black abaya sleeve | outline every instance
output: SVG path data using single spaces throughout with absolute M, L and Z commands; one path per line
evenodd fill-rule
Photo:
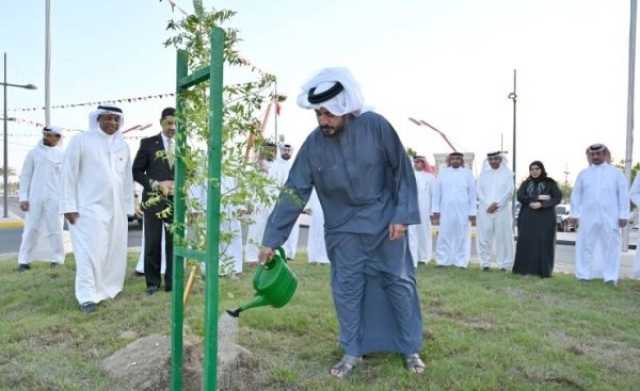
M 554 181 L 550 181 L 550 194 L 551 198 L 550 200 L 542 201 L 542 207 L 545 208 L 549 208 L 554 207 L 560 203 L 562 199 L 562 194 L 556 182 Z
M 517 196 L 518 201 L 523 205 L 521 206 L 528 206 L 532 201 L 526 194 L 527 183 L 529 183 L 526 181 L 522 183 L 518 189 Z

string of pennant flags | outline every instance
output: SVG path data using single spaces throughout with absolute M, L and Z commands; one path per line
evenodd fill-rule
M 176 93 L 170 92 L 168 93 L 156 94 L 152 95 L 111 99 L 106 100 L 85 102 L 65 104 L 55 105 L 51 106 L 51 109 L 63 109 L 81 107 L 102 105 L 103 104 L 130 103 L 159 99 L 164 99 L 174 97 Z M 46 108 L 42 106 L 43 107 L 26 107 L 9 109 L 9 111 L 16 112 L 29 112 L 43 110 Z
M 64 109 L 80 107 L 103 105 L 104 104 L 131 103 L 135 103 L 145 101 L 170 98 L 175 97 L 176 93 L 172 92 L 143 96 L 121 98 L 104 100 L 65 104 L 55 105 L 50 106 L 51 109 Z M 31 112 L 45 110 L 45 106 L 35 106 L 31 107 L 24 107 L 8 109 L 8 111 L 15 112 Z M 237 98 L 223 102 L 227 105 L 242 99 L 242 97 L 237 97 Z M 258 91 L 259 93 L 269 88 L 271 86 L 265 86 Z M 239 86 L 245 83 L 237 83 L 233 86 Z
M 138 136 L 129 132 L 143 131 L 153 126 L 152 122 L 145 124 L 139 124 L 128 128 L 122 131 L 122 133 L 126 139 L 140 139 L 144 136 Z M 12 118 L 11 121 L 13 122 L 31 125 L 38 128 L 42 128 L 46 125 L 40 122 L 28 119 L 20 118 Z M 16 133 L 11 132 L 7 135 L 14 137 L 32 137 L 37 135 L 40 133 L 36 132 Z M 80 129 L 62 128 L 63 131 L 70 132 L 81 132 L 85 130 Z

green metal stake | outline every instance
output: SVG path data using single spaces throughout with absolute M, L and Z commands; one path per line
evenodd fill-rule
M 171 369 L 171 391 L 181 391 L 183 383 L 183 333 L 184 311 L 183 299 L 184 289 L 184 257 L 191 257 L 205 262 L 207 271 L 205 307 L 205 358 L 203 372 L 203 382 L 204 390 L 215 390 L 217 385 L 217 346 L 219 243 L 220 198 L 223 108 L 223 71 L 224 31 L 219 28 L 213 28 L 210 35 L 211 49 L 211 59 L 209 65 L 188 74 L 188 57 L 185 51 L 179 50 L 177 56 L 177 99 L 176 106 L 177 116 L 175 180 L 174 213 L 175 230 L 174 237 L 172 310 Z M 207 209 L 207 250 L 203 252 L 185 247 L 185 167 L 183 155 L 187 145 L 187 137 L 182 116 L 184 102 L 181 93 L 191 87 L 208 79 L 210 83 L 208 158 Z
M 215 390 L 217 383 L 217 350 L 218 346 L 217 335 L 218 326 L 219 256 L 220 187 L 221 181 L 222 138 L 223 110 L 223 64 L 224 34 L 223 30 L 215 27 L 211 32 L 210 40 L 211 44 L 209 109 L 208 172 L 209 178 L 207 204 L 207 271 L 205 311 L 205 357 L 203 379 L 204 390 Z
M 181 117 L 184 103 L 181 94 L 183 90 L 181 83 L 188 73 L 188 57 L 185 51 L 179 50 L 177 54 L 177 66 L 176 109 L 178 116 L 176 135 L 175 186 L 176 192 L 174 196 L 174 222 L 177 223 L 174 233 L 173 273 L 171 309 L 172 313 L 171 366 L 171 389 L 175 391 L 182 391 L 183 377 L 183 333 L 184 311 L 183 299 L 184 285 L 184 256 L 176 248 L 184 244 L 185 230 L 185 194 L 183 189 L 185 181 L 185 166 L 182 154 L 186 144 L 186 130 L 184 126 L 184 122 Z

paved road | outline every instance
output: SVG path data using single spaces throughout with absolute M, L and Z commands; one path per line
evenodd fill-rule
M 559 233 L 557 238 L 560 243 L 567 243 L 565 244 L 557 244 L 555 256 L 555 271 L 559 272 L 575 274 L 575 246 L 572 244 L 575 243 L 576 233 Z M 622 255 L 621 268 L 620 276 L 624 278 L 631 276 L 634 259 L 636 252 L 635 250 L 630 250 Z M 299 249 L 305 250 L 308 238 L 308 229 L 303 227 L 300 231 L 299 244 Z M 479 262 L 476 249 L 475 240 L 473 238 L 472 247 L 472 264 L 478 264 Z M 633 231 L 631 237 L 631 243 L 637 243 L 640 236 L 639 231 Z M 435 247 L 435 239 L 434 241 L 434 249 Z
M 0 255 L 4 254 L 17 253 L 19 249 L 21 241 L 22 229 L 0 229 Z M 133 224 L 129 226 L 128 239 L 128 247 L 139 247 L 141 244 L 141 230 L 137 228 L 137 225 Z

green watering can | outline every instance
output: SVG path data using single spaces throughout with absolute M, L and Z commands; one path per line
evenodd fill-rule
M 279 308 L 284 306 L 290 301 L 294 294 L 298 284 L 296 275 L 287 265 L 285 252 L 282 248 L 278 248 L 272 259 L 264 265 L 259 265 L 253 279 L 253 285 L 255 292 L 255 298 L 251 301 L 242 305 L 234 310 L 227 310 L 228 314 L 234 317 L 239 317 L 241 312 L 251 308 L 269 305 L 275 308 Z

